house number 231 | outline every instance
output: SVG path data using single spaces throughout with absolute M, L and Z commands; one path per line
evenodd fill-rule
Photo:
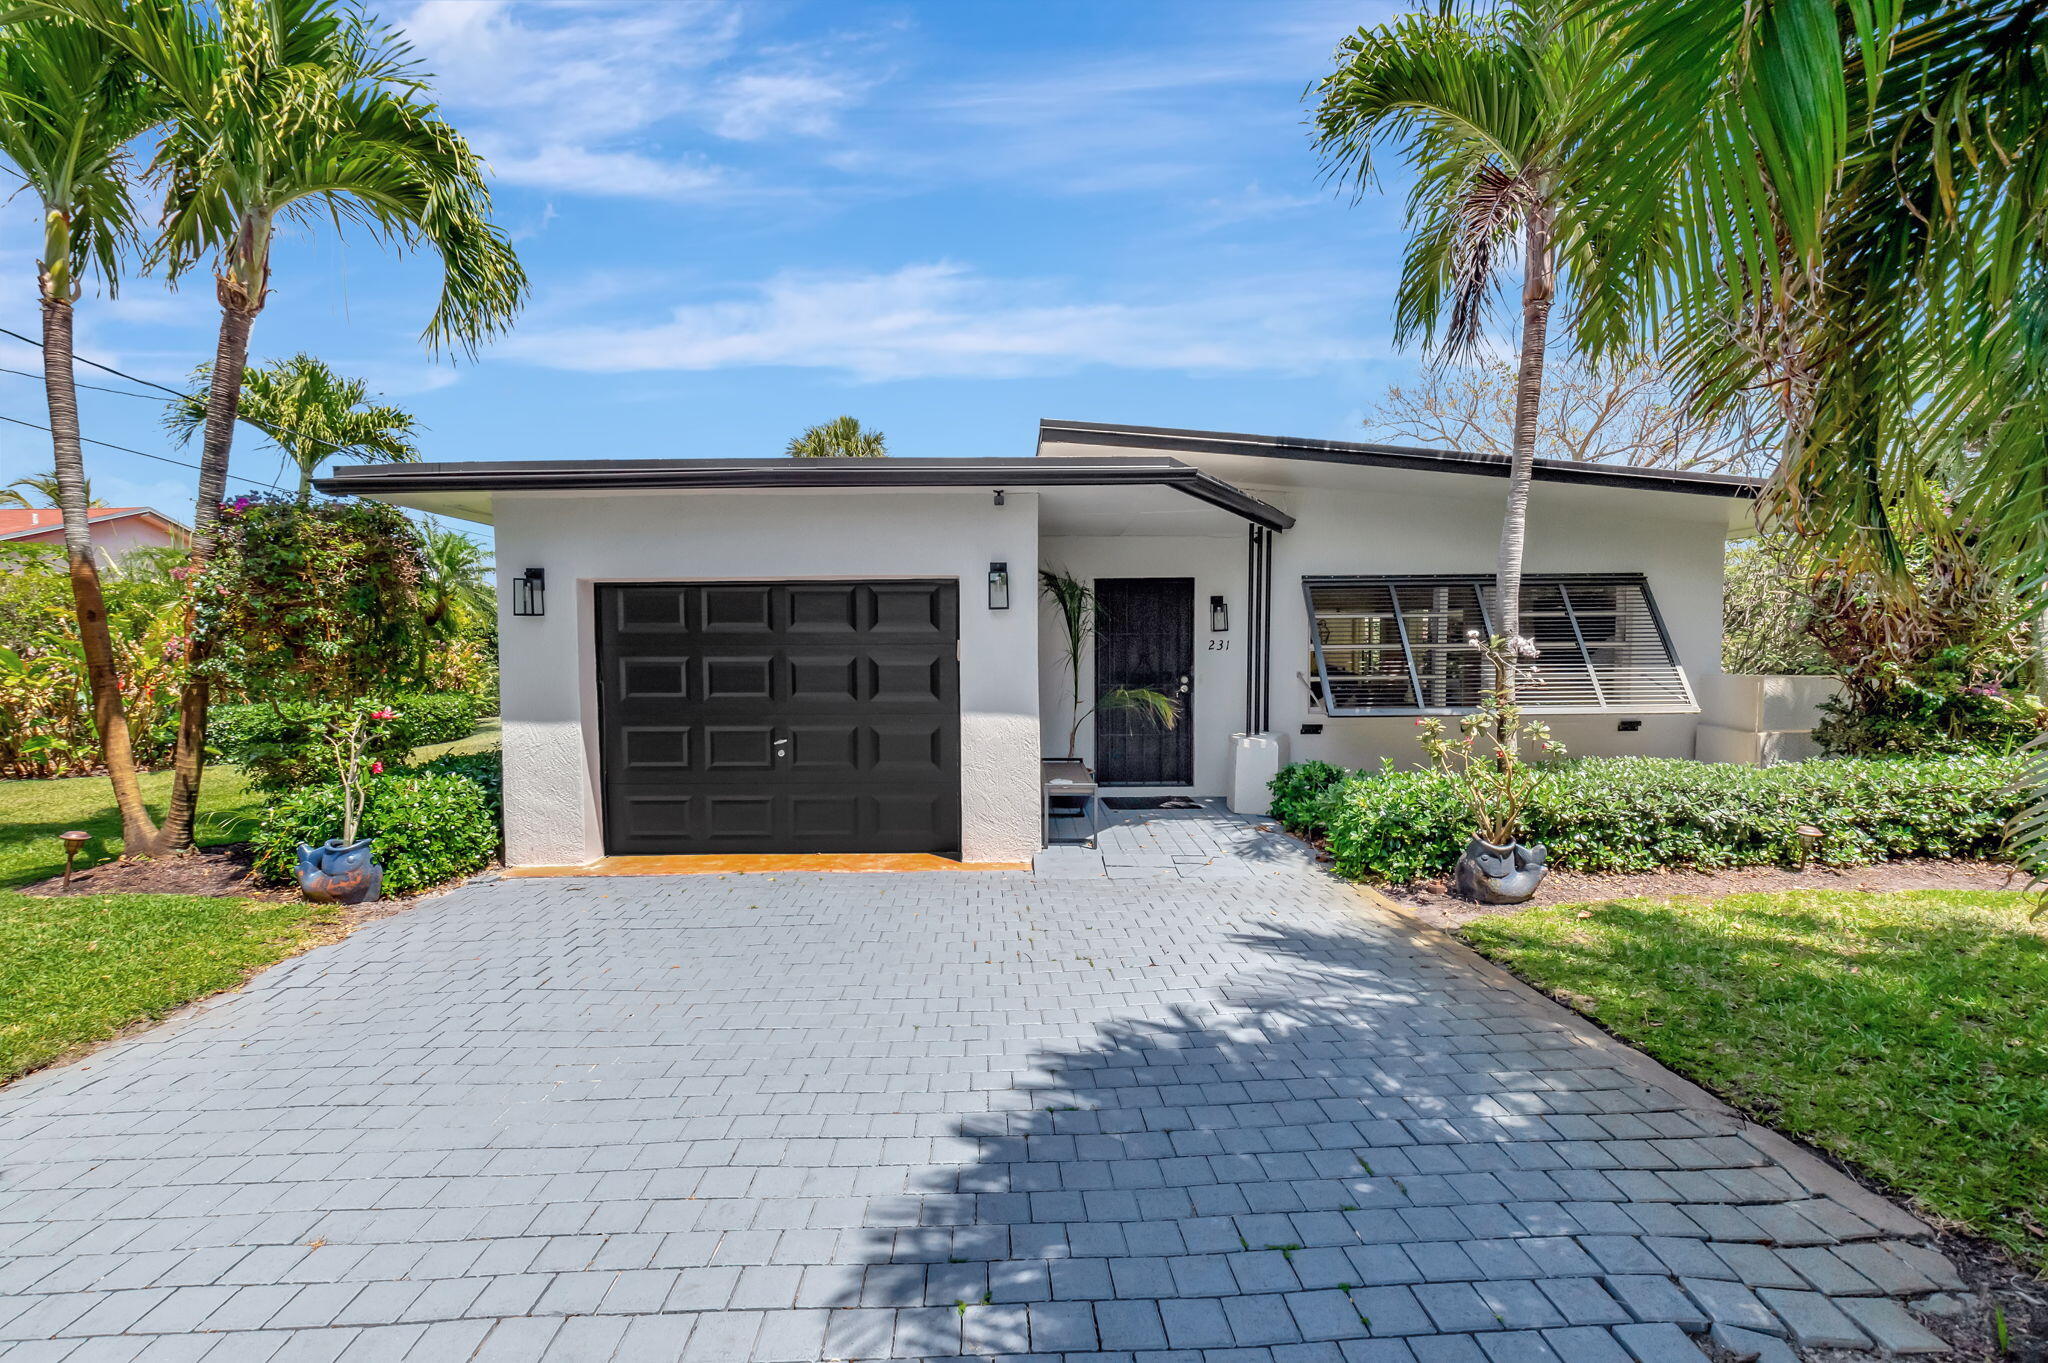
M 1208 651 L 1228 651 L 1230 647 L 1230 640 L 1226 638 L 1211 638 L 1208 642 Z

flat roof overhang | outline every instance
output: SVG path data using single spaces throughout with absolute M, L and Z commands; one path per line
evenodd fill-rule
M 1178 459 L 1160 456 L 1117 456 L 1103 459 L 973 458 L 502 461 L 348 465 L 314 481 L 323 494 L 372 497 L 481 523 L 491 523 L 491 494 L 498 492 L 767 491 L 851 490 L 855 491 L 1068 488 L 1168 488 L 1272 531 L 1291 528 L 1295 518 L 1235 486 Z
M 1039 442 L 1117 449 L 1171 450 L 1193 454 L 1246 456 L 1506 478 L 1510 461 L 1499 455 L 1470 451 L 1064 420 L 1046 419 L 1040 422 Z M 1537 458 L 1532 464 L 1535 481 L 1597 485 L 1730 498 L 1755 498 L 1766 480 L 1734 475 Z

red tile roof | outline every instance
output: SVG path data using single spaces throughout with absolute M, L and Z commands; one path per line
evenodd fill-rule
M 62 528 L 61 512 L 55 507 L 33 508 L 0 508 L 0 540 L 41 531 Z M 89 513 L 89 524 L 139 515 L 152 517 L 177 530 L 184 530 L 181 525 L 151 508 L 145 507 L 122 507 L 118 508 L 92 508 Z

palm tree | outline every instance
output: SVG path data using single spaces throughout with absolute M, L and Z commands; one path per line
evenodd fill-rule
M 1657 284 L 1636 306 L 1640 333 L 1667 337 L 1666 360 L 1709 408 L 1761 390 L 1776 396 L 1786 455 L 1765 503 L 1769 513 L 1852 571 L 1878 567 L 1903 592 L 1907 556 L 1891 508 L 1911 508 L 1931 466 L 1953 459 L 1965 467 L 1960 508 L 1984 548 L 2038 594 L 2048 566 L 2048 284 L 2048 67 L 2048 16 L 2034 0 L 1899 0 L 1885 4 L 1668 0 L 1617 10 L 1617 39 L 1628 71 L 1598 135 L 1626 150 L 1600 162 L 1595 191 L 1610 205 L 1617 234 L 1668 242 Z M 2048 878 L 2048 789 L 2016 828 L 2015 847 L 2039 877 Z
M 301 504 L 310 502 L 314 475 L 329 457 L 353 458 L 365 462 L 417 462 L 421 454 L 413 439 L 416 418 L 401 408 L 371 402 L 364 380 L 343 378 L 322 361 L 301 351 L 292 357 L 245 370 L 238 403 L 238 418 L 262 430 L 299 469 L 297 496 Z M 194 374 L 199 391 L 171 405 L 165 416 L 166 429 L 183 443 L 206 425 L 211 378 L 210 366 L 201 366 Z
M 53 469 L 53 472 L 33 475 L 14 480 L 0 491 L 0 505 L 28 508 L 39 506 L 61 508 L 64 503 L 64 483 Z M 85 506 L 89 509 L 105 507 L 106 503 L 92 494 L 90 479 L 80 478 L 80 490 Z M 29 501 L 28 493 L 35 493 L 41 500 L 37 502 Z
M 1571 177 L 1572 156 L 1599 104 L 1611 71 L 1602 23 L 1568 0 L 1520 0 L 1497 9 L 1417 13 L 1352 35 L 1339 44 L 1337 69 L 1321 81 L 1314 116 L 1315 142 L 1328 174 L 1363 192 L 1375 182 L 1376 155 L 1391 146 L 1418 177 L 1407 208 L 1412 231 L 1397 295 L 1396 338 L 1422 337 L 1446 361 L 1476 354 L 1504 274 L 1518 260 L 1521 267 L 1519 355 L 1507 500 L 1496 560 L 1496 633 L 1505 638 L 1509 659 L 1533 657 L 1536 648 L 1520 631 L 1520 585 L 1548 335 L 1560 267 L 1601 248 L 1600 225 Z M 1511 669 L 1494 681 L 1511 701 L 1515 682 Z M 1512 755 L 1515 735 L 1496 735 Z
M 496 605 L 491 579 L 493 567 L 491 552 L 467 534 L 445 528 L 430 520 L 423 532 L 425 570 L 418 590 L 427 626 L 442 633 L 458 633 L 466 627 L 492 618 Z
M 427 248 L 443 265 L 440 300 L 422 336 L 429 346 L 468 349 L 507 326 L 524 299 L 528 284 L 508 238 L 493 222 L 480 157 L 425 99 L 426 81 L 395 34 L 328 0 L 222 0 L 205 10 L 184 0 L 25 0 L 38 10 L 80 18 L 124 47 L 173 107 L 154 165 L 169 184 L 157 254 L 174 278 L 205 261 L 211 264 L 222 315 L 202 436 L 192 552 L 195 568 L 208 559 L 222 501 L 251 328 L 269 293 L 271 241 L 278 224 L 355 224 L 402 250 Z M 201 777 L 209 690 L 203 667 L 196 667 L 181 697 L 173 791 L 159 842 L 165 851 L 189 848 Z M 194 661 L 204 662 L 205 640 L 194 640 Z
M 157 832 L 141 796 L 99 569 L 92 547 L 88 513 L 91 504 L 80 439 L 73 356 L 73 311 L 85 274 L 95 269 L 113 292 L 123 251 L 135 238 L 126 148 L 159 119 L 159 105 L 130 57 L 103 33 L 81 23 L 45 20 L 0 26 L 0 154 L 10 160 L 43 212 L 44 238 L 38 269 L 44 373 L 54 464 L 52 474 L 15 483 L 44 493 L 62 512 L 66 560 L 97 735 L 121 819 L 125 851 L 140 852 L 151 846 Z
M 887 456 L 883 433 L 865 428 L 853 415 L 843 415 L 828 422 L 810 427 L 789 442 L 785 453 L 792 458 L 877 458 Z

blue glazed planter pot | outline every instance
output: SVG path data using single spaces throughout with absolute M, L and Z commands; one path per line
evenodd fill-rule
M 307 899 L 316 902 L 350 905 L 376 902 L 381 894 L 384 868 L 372 859 L 372 841 L 366 837 L 348 845 L 332 838 L 317 848 L 301 843 L 298 849 L 299 882 Z
M 1482 903 L 1511 904 L 1525 902 L 1534 895 L 1547 870 L 1545 846 L 1520 844 L 1494 845 L 1475 836 L 1467 845 L 1457 865 L 1455 889 L 1462 897 Z

